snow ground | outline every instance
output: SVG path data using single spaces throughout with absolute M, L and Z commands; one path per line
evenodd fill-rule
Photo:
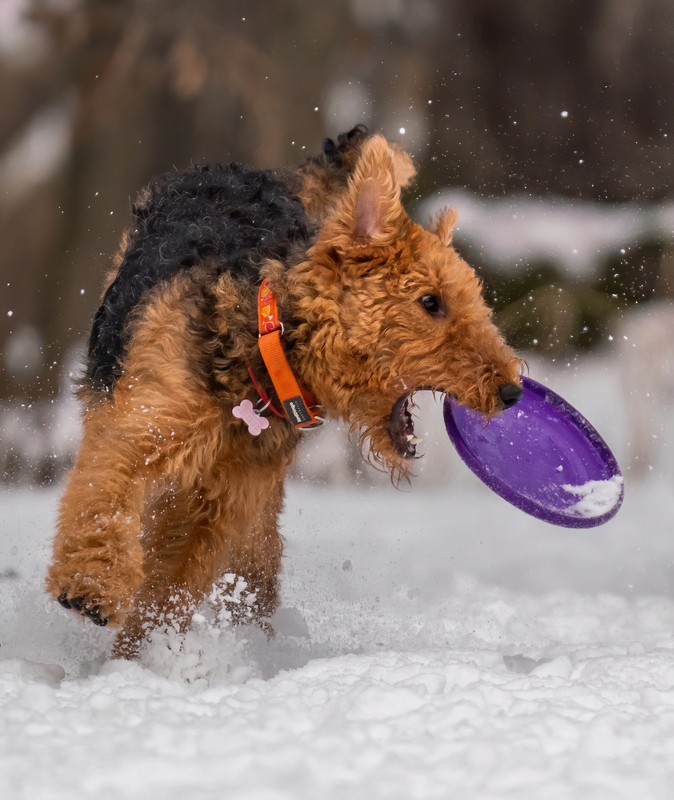
M 3 534 L 0 544 L 0 684 L 0 797 L 4 800 L 123 800 L 134 798 L 209 800 L 226 795 L 247 800 L 470 798 L 489 799 L 670 800 L 674 778 L 674 474 L 662 460 L 644 482 L 626 478 L 626 502 L 616 518 L 601 528 L 583 531 L 558 529 L 524 515 L 487 491 L 461 464 L 437 465 L 447 454 L 443 440 L 429 437 L 429 468 L 410 489 L 312 486 L 301 480 L 290 485 L 283 527 L 287 540 L 281 609 L 275 621 L 277 637 L 269 642 L 256 631 L 219 626 L 207 607 L 186 641 L 160 637 L 137 664 L 107 660 L 110 632 L 80 623 L 46 598 L 41 588 L 59 491 L 29 490 L 0 493 Z M 628 426 L 616 401 L 617 370 L 591 362 L 564 378 L 531 371 L 585 411 L 624 461 Z

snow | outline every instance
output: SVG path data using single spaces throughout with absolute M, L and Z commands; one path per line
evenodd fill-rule
M 569 280 L 595 280 L 606 258 L 640 243 L 655 240 L 670 243 L 674 237 L 674 204 L 670 202 L 659 204 L 641 204 L 634 202 L 613 204 L 556 197 L 536 197 L 521 193 L 502 198 L 483 197 L 463 189 L 447 189 L 419 204 L 419 217 L 425 224 L 444 207 L 455 207 L 459 212 L 456 229 L 458 242 L 479 243 L 480 250 L 490 264 L 505 274 L 525 273 L 535 261 L 557 264 Z
M 580 498 L 576 503 L 570 506 L 568 510 L 583 518 L 593 518 L 601 516 L 611 511 L 620 500 L 623 481 L 622 476 L 616 474 L 607 480 L 593 480 L 577 486 L 569 484 L 565 484 L 561 487 L 566 491 Z
M 18 57 L 24 48 L 36 45 L 35 34 L 26 16 L 29 10 L 29 0 L 4 0 L 0 7 L 0 57 Z
M 281 607 L 274 620 L 277 636 L 269 641 L 257 629 L 229 627 L 217 604 L 204 603 L 189 634 L 160 633 L 135 664 L 108 659 L 111 631 L 81 623 L 44 595 L 42 585 L 60 489 L 0 492 L 3 535 L 0 545 L 0 796 L 5 800 L 219 799 L 226 795 L 247 800 L 471 798 L 483 800 L 573 800 L 670 799 L 674 777 L 674 483 L 666 446 L 644 481 L 633 479 L 627 466 L 625 502 L 616 518 L 592 530 L 559 529 L 525 515 L 491 493 L 455 458 L 440 435 L 441 405 L 422 406 L 428 467 L 411 487 L 397 492 L 390 484 L 322 486 L 298 479 L 290 483 L 282 527 L 287 540 Z M 531 375 L 555 389 L 586 414 L 626 466 L 629 449 L 625 434 L 631 402 L 620 403 L 616 364 L 591 359 L 570 370 L 549 371 L 532 362 Z M 234 576 L 227 576 L 221 589 L 244 603 L 245 592 Z
M 6 195 L 14 203 L 25 197 L 33 188 L 53 175 L 65 161 L 68 155 L 73 133 L 73 108 L 70 100 L 56 103 L 35 115 L 25 127 L 0 160 L 0 179 L 8 191 Z

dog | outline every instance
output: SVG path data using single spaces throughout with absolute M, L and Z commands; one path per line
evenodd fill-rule
M 187 169 L 160 176 L 141 192 L 132 209 L 135 224 L 125 235 L 92 327 L 85 374 L 78 392 L 83 405 L 83 438 L 61 502 L 47 589 L 62 605 L 97 624 L 119 627 L 113 654 L 132 659 L 155 626 L 167 620 L 182 631 L 190 624 L 190 610 L 225 571 L 244 577 L 250 592 L 249 611 L 264 626 L 277 606 L 282 545 L 277 521 L 283 504 L 285 479 L 302 436 L 328 416 L 341 418 L 359 433 L 368 455 L 400 480 L 418 455 L 412 412 L 414 392 L 426 389 L 453 395 L 463 404 L 491 416 L 519 401 L 521 361 L 494 325 L 477 276 L 451 245 L 456 213 L 444 210 L 429 231 L 411 220 L 402 206 L 401 193 L 415 175 L 412 160 L 399 146 L 361 126 L 324 143 L 323 152 L 295 169 L 262 172 L 234 164 Z

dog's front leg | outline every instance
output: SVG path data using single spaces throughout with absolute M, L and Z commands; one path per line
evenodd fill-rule
M 139 437 L 130 434 L 129 411 L 120 411 L 119 405 L 106 400 L 85 413 L 83 437 L 76 464 L 69 476 L 67 488 L 60 505 L 57 533 L 54 542 L 53 559 L 47 574 L 47 588 L 64 607 L 72 609 L 100 625 L 117 625 L 122 622 L 133 602 L 133 596 L 143 579 L 143 551 L 140 539 L 140 518 L 148 474 L 147 459 L 140 450 Z

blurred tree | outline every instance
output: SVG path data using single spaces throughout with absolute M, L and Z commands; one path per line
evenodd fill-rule
M 434 61 L 439 66 L 436 94 L 442 101 L 432 103 L 434 151 L 447 161 L 455 181 L 496 195 L 518 189 L 540 194 L 550 192 L 616 201 L 637 198 L 662 198 L 671 194 L 672 160 L 671 126 L 674 119 L 674 100 L 668 78 L 674 69 L 674 5 L 668 0 L 567 0 L 552 4 L 535 0 L 514 0 L 506 5 L 487 0 L 437 5 L 444 18 L 437 31 L 442 31 L 445 47 L 434 47 Z

